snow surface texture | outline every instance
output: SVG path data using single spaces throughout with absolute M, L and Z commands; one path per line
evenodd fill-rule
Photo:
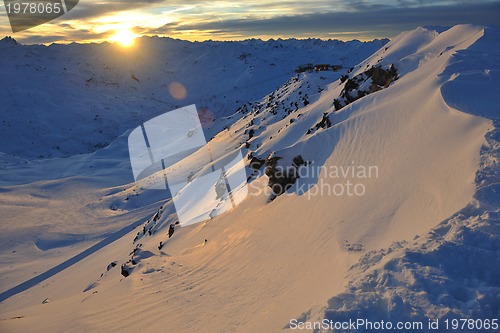
M 207 222 L 176 229 L 170 239 L 166 232 L 177 220 L 172 201 L 162 193 L 147 191 L 148 179 L 134 184 L 128 160 L 125 133 L 105 148 L 90 154 L 40 160 L 27 160 L 7 154 L 0 155 L 3 162 L 0 195 L 2 214 L 1 265 L 0 328 L 5 331 L 72 332 L 86 331 L 141 331 L 274 332 L 289 330 L 289 320 L 353 319 L 398 320 L 468 316 L 477 318 L 498 317 L 499 305 L 498 237 L 499 207 L 498 183 L 499 173 L 498 95 L 498 30 L 463 24 L 449 29 L 422 28 L 403 33 L 348 71 L 291 74 L 285 84 L 263 98 L 245 99 L 209 144 L 216 164 L 237 150 L 246 152 L 248 165 L 253 157 L 263 160 L 279 156 L 278 165 L 290 166 L 298 156 L 315 166 L 378 166 L 377 178 L 360 179 L 348 174 L 346 179 L 333 179 L 325 173 L 296 181 L 287 192 L 271 200 L 264 165 L 256 170 L 247 165 L 251 195 L 237 207 Z M 368 89 L 374 79 L 362 73 L 377 65 L 387 70 L 393 65 L 397 70 L 397 79 L 337 110 L 334 103 L 346 89 L 340 75 L 362 79 L 360 90 Z M 363 183 L 367 192 L 362 196 L 312 195 L 322 184 L 333 185 L 346 180 Z M 202 173 L 213 165 L 201 165 L 196 155 L 207 153 L 202 149 L 173 167 L 182 167 Z M 195 200 L 192 209 L 202 214 L 207 208 Z M 276 49 L 267 50 L 271 58 Z
M 500 129 L 498 104 L 500 100 L 497 93 L 500 83 L 499 69 L 500 53 L 496 44 L 500 37 L 500 31 L 496 29 L 485 29 L 484 35 L 468 48 L 454 54 L 441 76 L 445 81 L 441 89 L 447 104 L 462 111 L 493 119 L 494 128 L 486 134 L 486 142 L 481 151 L 480 165 L 475 180 L 477 188 L 473 199 L 465 208 L 442 222 L 425 234 L 405 243 L 396 243 L 386 249 L 368 252 L 348 273 L 351 279 L 347 292 L 331 298 L 325 311 L 325 318 L 342 321 L 361 316 L 369 320 L 414 321 L 427 322 L 428 318 L 437 319 L 469 318 L 484 319 L 499 318 L 500 312 Z M 471 331 L 467 328 L 459 331 Z

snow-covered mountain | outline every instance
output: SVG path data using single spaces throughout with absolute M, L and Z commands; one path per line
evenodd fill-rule
M 421 28 L 403 33 L 353 64 L 360 45 L 343 51 L 347 58 L 341 71 L 308 71 L 290 74 L 276 90 L 258 82 L 268 71 L 263 69 L 252 77 L 256 89 L 240 96 L 235 110 L 222 111 L 225 129 L 215 134 L 209 144 L 177 164 L 201 174 L 239 149 L 244 152 L 249 194 L 239 206 L 204 223 L 178 227 L 169 239 L 168 228 L 177 222 L 173 201 L 162 192 L 147 190 L 148 179 L 133 183 L 128 157 L 127 138 L 130 129 L 166 109 L 142 113 L 133 121 L 125 119 L 119 128 L 123 133 L 107 147 L 91 153 L 62 158 L 29 160 L 28 146 L 20 138 L 18 150 L 2 143 L 0 205 L 2 209 L 0 327 L 7 331 L 67 332 L 72 331 L 279 332 L 293 330 L 293 323 L 355 320 L 424 322 L 456 318 L 493 319 L 500 315 L 499 160 L 498 102 L 500 49 L 498 29 L 463 24 L 450 28 Z M 314 61 L 330 63 L 329 53 L 341 60 L 338 52 L 317 41 L 284 41 L 194 45 L 171 40 L 180 48 L 206 48 L 219 56 L 204 56 L 203 69 L 218 59 L 232 70 L 226 89 L 246 74 L 235 69 L 253 57 L 233 58 L 244 53 L 259 54 L 260 64 L 272 60 L 276 68 L 293 68 L 320 53 Z M 115 69 L 107 76 L 94 78 L 99 85 L 68 90 L 95 89 L 85 97 L 115 105 L 100 94 L 122 91 L 117 103 L 130 103 L 135 80 Z M 80 59 L 81 64 L 101 63 L 91 55 L 108 56 L 111 45 L 71 45 L 34 48 L 45 57 L 56 57 Z M 8 87 L 2 77 L 3 101 L 16 96 L 25 79 Z M 183 105 L 188 99 L 172 104 L 146 96 L 147 86 L 138 100 L 147 105 Z M 60 132 L 75 154 L 88 149 L 65 131 Z M 151 87 L 159 83 L 144 65 L 142 74 L 136 68 L 132 74 L 142 82 L 151 77 Z M 193 199 L 190 208 L 201 214 L 207 213 L 207 201 Z M 37 98 L 16 99 L 10 105 L 37 104 Z M 206 149 L 210 149 L 213 163 L 201 162 Z M 120 110 L 114 106 L 109 115 L 100 115 L 111 120 Z M 140 44 L 161 45 L 154 39 L 143 39 Z M 37 94 L 54 89 L 48 85 L 36 90 Z M 287 170 L 286 177 L 278 177 L 279 166 Z M 119 82 L 119 86 L 110 88 L 101 82 Z M 95 128 L 109 129 L 107 120 Z M 41 141 L 37 149 L 45 149 L 48 141 Z M 290 48 L 306 50 L 292 55 Z M 167 51 L 163 48 L 156 53 L 156 59 Z M 13 50 L 25 46 L 14 45 L 4 49 Z M 10 55 L 11 62 L 19 62 L 19 57 Z M 46 132 L 42 140 L 54 139 Z M 371 331 L 361 327 L 351 332 Z M 325 328 L 305 331 L 332 331 Z M 78 48 L 88 48 L 82 56 Z
M 137 40 L 134 47 L 125 49 L 113 44 L 29 45 L 18 45 L 13 39 L 6 37 L 0 43 L 1 56 L 0 99 L 2 103 L 2 131 L 0 135 L 0 151 L 28 158 L 65 157 L 80 153 L 92 152 L 108 145 L 124 132 L 158 115 L 186 105 L 195 104 L 218 119 L 207 134 L 211 136 L 227 125 L 225 117 L 235 112 L 243 103 L 258 100 L 281 85 L 292 76 L 299 65 L 306 63 L 325 63 L 349 68 L 364 59 L 385 44 L 388 40 L 377 40 L 370 42 L 328 40 L 251 40 L 240 42 L 211 42 L 195 43 L 167 38 L 143 37 Z

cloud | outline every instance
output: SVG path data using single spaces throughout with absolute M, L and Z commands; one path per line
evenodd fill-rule
M 129 0 L 114 0 L 101 3 L 86 2 L 80 1 L 78 5 L 71 11 L 67 13 L 64 17 L 65 20 L 72 20 L 91 19 L 96 17 L 109 15 L 113 13 L 155 7 L 165 3 L 165 0 L 141 0 L 137 1 Z
M 232 39 L 283 37 L 356 38 L 365 39 L 381 37 L 391 37 L 402 31 L 425 25 L 452 25 L 460 23 L 487 24 L 500 24 L 500 0 L 480 0 L 473 2 L 462 0 L 313 0 L 309 1 L 297 0 L 276 0 L 271 2 L 262 0 L 221 0 L 217 1 L 175 0 L 108 0 L 102 2 L 82 1 L 71 11 L 59 19 L 26 31 L 14 36 L 26 43 L 42 41 L 46 42 L 55 41 L 98 41 L 104 39 L 109 33 L 118 29 L 128 28 L 140 34 L 151 35 L 162 35 L 193 40 L 214 39 Z M 0 19 L 0 33 L 11 34 L 7 19 L 3 15 Z
M 426 25 L 453 25 L 463 23 L 482 24 L 487 25 L 500 24 L 500 2 L 488 2 L 481 4 L 474 4 L 458 1 L 453 1 L 454 5 L 425 6 L 405 8 L 401 7 L 387 6 L 380 4 L 374 7 L 361 1 L 356 1 L 352 7 L 356 10 L 345 12 L 330 12 L 280 16 L 266 19 L 234 19 L 221 21 L 203 22 L 196 24 L 171 24 L 151 30 L 158 34 L 187 31 L 197 30 L 202 31 L 211 31 L 216 34 L 235 33 L 249 36 L 256 35 L 301 35 L 314 33 L 322 35 L 345 31 L 354 32 L 370 32 L 375 36 L 393 36 L 403 30 L 407 30 Z
M 68 32 L 62 32 L 64 33 L 56 34 L 30 35 L 26 37 L 17 39 L 18 41 L 24 44 L 48 44 L 56 42 L 64 41 L 68 40 Z M 87 30 L 77 30 L 71 32 L 71 38 L 77 41 L 82 40 L 101 40 L 107 38 L 109 34 L 107 33 L 95 33 L 91 31 Z

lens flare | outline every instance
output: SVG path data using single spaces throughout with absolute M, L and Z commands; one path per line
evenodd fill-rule
M 179 82 L 174 82 L 170 84 L 169 84 L 168 88 L 170 95 L 174 98 L 178 100 L 182 100 L 186 98 L 187 94 L 187 91 L 184 85 Z
M 116 32 L 110 39 L 110 41 L 115 42 L 119 44 L 124 47 L 128 47 L 132 46 L 135 40 L 136 36 L 134 33 L 127 29 L 123 29 Z

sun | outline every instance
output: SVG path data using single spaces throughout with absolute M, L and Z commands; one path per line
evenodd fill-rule
M 126 47 L 130 47 L 134 43 L 136 36 L 135 34 L 128 29 L 121 29 L 123 30 L 118 30 L 110 39 L 111 41 L 119 43 L 121 46 Z

